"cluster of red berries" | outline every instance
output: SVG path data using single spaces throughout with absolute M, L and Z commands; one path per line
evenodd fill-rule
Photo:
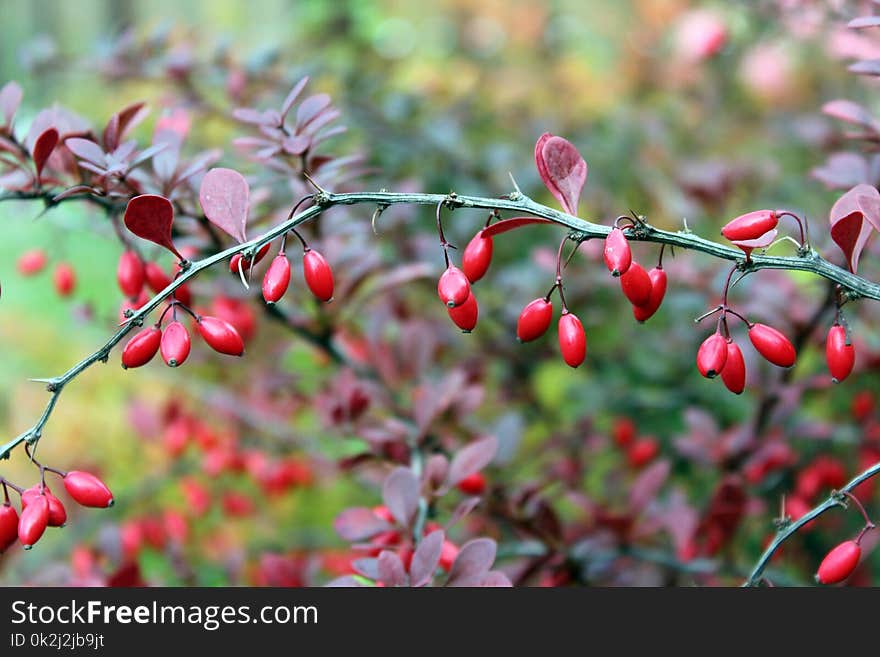
M 660 261 L 657 266 L 648 271 L 633 259 L 631 249 L 623 229 L 615 225 L 606 238 L 604 246 L 604 261 L 612 276 L 619 277 L 622 291 L 632 305 L 633 314 L 636 320 L 643 323 L 656 313 L 663 301 L 667 287 L 667 276 Z
M 660 446 L 656 438 L 649 436 L 638 437 L 637 426 L 629 418 L 617 418 L 613 424 L 612 435 L 615 444 L 625 452 L 628 463 L 633 468 L 638 469 L 642 468 L 654 460 L 660 452 Z
M 67 262 L 58 262 L 53 272 L 53 284 L 58 295 L 62 297 L 68 297 L 72 295 L 75 289 L 77 280 L 76 273 L 71 264 Z M 24 276 L 33 276 L 38 274 L 47 266 L 48 258 L 45 252 L 39 248 L 22 253 L 17 262 L 17 271 Z
M 328 302 L 332 300 L 334 291 L 334 280 L 332 270 L 323 255 L 304 244 L 303 267 L 304 280 L 312 293 L 319 301 Z M 277 303 L 287 291 L 291 278 L 291 268 L 290 263 L 282 247 L 281 251 L 272 261 L 263 278 L 262 287 L 263 297 L 267 304 Z M 256 254 L 255 262 L 259 261 L 261 253 L 265 253 L 268 244 Z
M 0 509 L 0 552 L 4 552 L 17 541 L 26 549 L 30 549 L 43 535 L 47 527 L 63 527 L 67 520 L 67 513 L 62 501 L 53 495 L 44 481 L 27 489 L 22 489 L 5 480 L 0 480 L 6 498 Z M 62 477 L 65 489 L 72 499 L 83 506 L 101 508 L 112 506 L 114 497 L 104 483 L 92 474 L 82 471 L 72 471 L 64 473 L 46 468 Z M 19 493 L 21 500 L 21 512 L 20 516 L 10 501 L 9 487 Z

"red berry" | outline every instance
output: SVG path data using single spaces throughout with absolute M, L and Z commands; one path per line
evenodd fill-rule
M 334 282 L 332 271 L 329 265 L 323 256 L 315 250 L 309 249 L 304 253 L 303 268 L 305 280 L 315 297 L 322 301 L 329 301 L 333 298 Z
M 518 319 L 517 328 L 517 339 L 521 342 L 526 342 L 534 340 L 542 336 L 548 330 L 552 317 L 552 303 L 544 298 L 538 298 L 529 303 L 522 311 Z
M 197 323 L 198 329 L 205 342 L 217 352 L 240 357 L 244 351 L 244 344 L 242 338 L 233 326 L 229 323 L 216 317 L 202 316 Z
M 67 518 L 66 510 L 61 501 L 49 491 L 47 487 L 41 488 L 39 484 L 23 491 L 21 498 L 23 510 L 36 497 L 44 495 L 49 506 L 49 515 L 48 526 L 55 527 L 61 527 L 65 525 Z
M 727 223 L 722 229 L 722 233 L 729 241 L 744 241 L 757 239 L 777 226 L 778 218 L 774 211 L 768 210 L 758 210 L 740 216 Z
M 620 277 L 621 289 L 629 301 L 635 306 L 642 306 L 649 303 L 651 299 L 652 287 L 652 282 L 650 277 L 646 271 L 639 263 L 632 261 L 630 266 Z
M 564 361 L 573 368 L 577 368 L 584 361 L 586 353 L 586 336 L 582 325 L 579 319 L 572 313 L 565 312 L 560 317 L 558 323 L 558 336 L 560 348 Z
M 614 277 L 620 276 L 628 270 L 632 261 L 632 257 L 630 247 L 626 238 L 623 232 L 620 228 L 615 227 L 610 232 L 606 238 L 604 248 L 604 259 L 607 267 Z
M 76 283 L 76 274 L 72 267 L 69 263 L 59 263 L 56 267 L 53 276 L 53 280 L 57 293 L 63 297 L 69 296 L 74 290 Z
M 790 367 L 794 365 L 796 358 L 795 348 L 791 343 L 779 330 L 763 324 L 756 323 L 749 330 L 749 337 L 756 350 L 769 362 L 780 367 Z
M 616 444 L 621 447 L 627 447 L 632 443 L 636 436 L 637 429 L 634 423 L 628 418 L 618 418 L 614 420 L 613 431 L 613 437 Z
M 449 540 L 444 540 L 441 549 L 441 553 L 439 561 L 439 565 L 444 571 L 448 572 L 451 568 L 459 552 L 459 547 Z
M 390 511 L 387 507 L 383 505 L 379 505 L 372 508 L 373 514 L 390 524 L 394 525 L 396 522 L 393 516 Z
M 476 326 L 478 319 L 478 304 L 472 292 L 464 303 L 456 307 L 447 309 L 450 318 L 464 333 L 470 333 Z
M 249 341 L 255 334 L 257 325 L 257 319 L 251 306 L 246 302 L 240 299 L 224 296 L 216 296 L 211 305 L 211 312 L 212 316 L 225 320 L 234 327 L 245 342 Z
M 250 269 L 252 262 L 250 258 L 243 258 L 242 253 L 237 253 L 231 258 L 229 268 L 231 273 L 238 274 L 239 272 L 239 262 L 241 262 L 241 267 L 242 271 L 246 272 Z M 266 243 L 258 250 L 254 259 L 252 260 L 254 265 L 258 264 L 265 256 L 269 250 L 271 243 Z
M 17 511 L 10 504 L 6 503 L 0 506 L 0 553 L 4 552 L 15 543 L 18 538 L 18 525 L 19 519 Z
M 162 332 L 160 347 L 162 357 L 166 364 L 171 367 L 176 367 L 183 364 L 190 353 L 191 343 L 190 337 L 188 332 L 183 324 L 176 320 L 169 323 Z
M 47 261 L 47 257 L 44 251 L 40 249 L 35 249 L 24 253 L 19 258 L 17 262 L 17 268 L 20 274 L 27 276 L 35 275 L 41 271 L 45 266 Z
M 22 511 L 18 525 L 18 538 L 25 550 L 29 549 L 40 539 L 48 525 L 49 519 L 49 506 L 48 501 L 44 495 L 38 495 L 32 499 Z
M 289 285 L 291 276 L 291 267 L 288 258 L 283 254 L 279 254 L 273 260 L 265 274 L 262 285 L 262 291 L 264 299 L 268 304 L 273 304 L 279 301 L 286 291 Z
M 701 375 L 707 378 L 713 378 L 723 371 L 726 363 L 728 351 L 727 342 L 720 333 L 714 333 L 705 340 L 701 345 L 698 351 L 697 358 L 697 363 L 698 369 Z
M 486 481 L 484 475 L 479 472 L 475 472 L 460 480 L 457 485 L 458 489 L 464 493 L 470 495 L 480 495 L 485 491 L 486 485 Z
M 156 262 L 148 262 L 144 264 L 144 272 L 145 280 L 147 284 L 153 292 L 158 293 L 167 287 L 171 283 L 171 279 L 161 268 Z
M 112 506 L 114 501 L 112 494 L 105 484 L 98 478 L 90 473 L 82 471 L 69 471 L 63 480 L 67 493 L 79 504 L 86 507 L 105 508 Z
M 154 326 L 150 326 L 143 329 L 133 336 L 128 342 L 124 348 L 122 354 L 122 365 L 124 369 L 143 366 L 153 358 L 159 349 L 162 333 L 158 327 Z
M 746 372 L 744 359 L 741 350 L 735 342 L 731 341 L 727 343 L 727 355 L 725 365 L 721 372 L 721 376 L 725 386 L 732 392 L 738 395 L 744 391 Z
M 441 300 L 447 307 L 452 308 L 462 305 L 467 299 L 470 293 L 470 288 L 468 279 L 462 271 L 453 265 L 449 265 L 440 278 L 438 282 L 438 294 Z
M 141 292 L 143 288 L 145 280 L 145 269 L 143 264 L 137 254 L 131 251 L 125 251 L 120 256 L 117 268 L 117 281 L 120 289 L 125 296 L 131 298 L 136 298 Z
M 836 324 L 829 329 L 826 341 L 826 360 L 832 379 L 836 383 L 845 380 L 853 370 L 855 359 L 855 352 L 853 344 L 847 344 L 847 337 L 845 327 Z
M 659 446 L 656 440 L 652 438 L 642 438 L 630 446 L 627 451 L 628 460 L 631 466 L 635 468 L 641 468 L 655 458 L 659 452 Z
M 640 322 L 644 322 L 656 313 L 663 301 L 667 287 L 667 276 L 665 271 L 660 267 L 655 267 L 647 273 L 651 282 L 651 293 L 647 302 L 641 305 L 633 306 L 633 314 L 636 320 Z
M 485 236 L 482 230 L 474 236 L 465 249 L 462 258 L 462 269 L 471 284 L 475 283 L 483 277 L 487 271 L 490 265 L 493 252 L 493 240 L 491 236 Z
M 817 582 L 824 584 L 833 584 L 841 582 L 849 577 L 858 565 L 861 554 L 860 544 L 853 540 L 849 540 L 838 545 L 829 552 L 820 564 L 816 577 Z

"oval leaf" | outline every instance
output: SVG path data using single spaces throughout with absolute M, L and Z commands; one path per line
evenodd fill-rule
M 46 162 L 59 141 L 59 132 L 54 128 L 49 128 L 42 133 L 35 142 L 32 155 L 36 170 L 38 183 L 40 179 L 41 174 Z
M 67 138 L 64 143 L 67 148 L 77 157 L 100 167 L 106 167 L 106 159 L 104 151 L 94 142 L 90 140 L 81 138 Z
M 454 486 L 463 479 L 480 470 L 490 463 L 494 457 L 498 447 L 498 441 L 493 435 L 480 439 L 459 450 L 454 456 L 449 467 L 448 486 Z
M 587 177 L 587 164 L 576 148 L 564 138 L 545 133 L 537 142 L 535 152 L 536 164 L 542 181 L 561 204 L 567 213 L 575 215 L 577 211 L 580 194 Z
M 865 222 L 865 206 L 869 205 L 871 199 L 880 199 L 880 194 L 872 185 L 861 184 L 855 186 L 837 200 L 830 211 L 831 237 L 844 253 L 847 259 L 848 266 L 854 274 L 857 270 L 859 257 L 871 233 L 873 223 L 877 221 L 877 217 L 872 217 L 874 222 Z M 873 216 L 873 208 L 869 208 Z
M 401 466 L 394 469 L 385 480 L 383 484 L 383 502 L 397 521 L 402 525 L 408 527 L 414 516 L 418 506 L 419 498 L 419 483 L 412 471 L 405 467 Z
M 399 556 L 394 552 L 387 550 L 383 550 L 380 554 L 377 561 L 377 566 L 379 581 L 390 587 L 397 587 L 406 586 L 409 580 L 402 562 Z
M 483 229 L 482 232 L 483 236 L 490 237 L 530 224 L 553 224 L 554 222 L 548 219 L 533 217 L 517 217 L 499 221 Z
M 10 81 L 4 85 L 0 91 L 0 114 L 2 114 L 4 121 L 4 125 L 10 126 L 15 114 L 21 102 L 23 95 L 22 89 L 18 83 L 14 81 Z
M 241 174 L 234 170 L 226 168 L 213 168 L 204 176 L 200 189 L 199 198 L 202 209 L 209 220 L 241 243 L 246 241 L 245 230 L 247 219 L 249 203 L 249 187 L 247 182 Z
M 364 507 L 348 508 L 341 512 L 334 521 L 334 530 L 345 540 L 351 542 L 366 540 L 383 531 L 388 531 L 392 527 L 384 520 L 378 516 L 370 509 Z
M 472 581 L 481 579 L 489 570 L 494 562 L 496 551 L 496 543 L 492 539 L 484 538 L 479 538 L 467 542 L 463 545 L 450 570 L 447 586 L 471 585 Z
M 308 82 L 310 77 L 305 76 L 295 84 L 283 102 L 281 110 L 281 118 L 283 122 L 296 100 Z
M 844 99 L 838 99 L 825 103 L 822 108 L 822 112 L 827 115 L 840 120 L 865 127 L 873 130 L 877 130 L 877 123 L 874 118 L 868 110 L 862 106 L 854 102 Z
M 169 200 L 159 195 L 147 194 L 132 198 L 127 205 L 124 217 L 124 223 L 131 232 L 141 238 L 155 243 L 167 249 L 180 259 L 184 260 L 173 244 L 171 237 L 171 229 L 174 217 L 173 206 Z
M 410 567 L 411 586 L 416 587 L 422 587 L 431 580 L 438 566 L 444 540 L 444 531 L 436 530 L 423 538 L 413 555 Z

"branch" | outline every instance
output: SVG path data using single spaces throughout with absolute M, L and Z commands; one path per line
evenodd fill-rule
M 759 585 L 764 571 L 770 560 L 782 544 L 802 527 L 830 509 L 838 506 L 846 508 L 846 493 L 851 493 L 858 485 L 880 473 L 880 461 L 860 473 L 838 491 L 833 491 L 827 499 L 795 521 L 780 527 L 774 539 L 766 549 L 742 586 L 747 587 L 754 587 Z
M 62 374 L 50 379 L 42 379 L 52 395 L 42 415 L 36 424 L 0 447 L 0 459 L 8 458 L 14 448 L 24 442 L 34 445 L 38 441 L 64 387 L 98 360 L 106 362 L 110 352 L 134 327 L 143 325 L 144 319 L 176 289 L 203 271 L 239 253 L 254 254 L 264 244 L 286 233 L 298 225 L 316 217 L 331 207 L 343 205 L 373 204 L 383 206 L 399 204 L 436 205 L 443 202 L 448 209 L 465 208 L 511 211 L 546 218 L 573 231 L 572 238 L 579 241 L 606 237 L 611 227 L 590 222 L 539 204 L 517 191 L 501 198 L 432 194 L 379 192 L 363 192 L 340 194 L 320 192 L 314 198 L 315 205 L 284 221 L 260 236 L 189 264 L 187 269 L 139 310 L 100 348 Z M 839 284 L 849 292 L 852 298 L 861 297 L 880 300 L 880 286 L 832 264 L 812 251 L 802 257 L 753 256 L 750 263 L 745 263 L 743 252 L 699 237 L 689 232 L 671 232 L 658 229 L 646 223 L 639 223 L 637 227 L 629 229 L 631 240 L 659 243 L 702 252 L 721 259 L 736 261 L 744 271 L 775 269 L 808 271 Z M 48 192 L 30 193 L 13 192 L 0 195 L 0 200 L 16 198 L 48 198 Z M 92 200 L 102 205 L 109 200 L 91 196 L 73 196 L 67 198 Z

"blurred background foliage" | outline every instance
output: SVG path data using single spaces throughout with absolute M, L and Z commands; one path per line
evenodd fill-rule
M 496 195 L 510 191 L 510 174 L 528 195 L 555 206 L 538 179 L 531 148 L 542 131 L 562 135 L 578 146 L 591 167 L 579 214 L 604 223 L 633 209 L 664 229 L 686 227 L 711 239 L 729 218 L 758 207 L 790 207 L 810 217 L 816 247 L 840 261 L 825 235 L 825 217 L 837 195 L 809 177 L 835 139 L 835 126 L 818 112 L 825 101 L 846 96 L 876 107 L 876 91 L 845 70 L 846 45 L 837 34 L 857 3 L 556 0 L 547 2 L 505 0 L 375 1 L 84 0 L 68 3 L 34 0 L 3 3 L 4 38 L 0 41 L 0 80 L 17 79 L 26 91 L 19 124 L 55 101 L 101 125 L 120 106 L 142 99 L 161 107 L 175 89 L 148 79 L 114 78 L 99 66 L 125 28 L 148 40 L 170 34 L 175 45 L 164 62 L 229 60 L 242 70 L 276 81 L 271 96 L 281 99 L 295 79 L 310 74 L 312 90 L 331 93 L 349 130 L 333 147 L 336 152 L 362 151 L 373 171 L 362 187 Z M 560 363 L 553 340 L 489 351 L 486 400 L 476 415 L 479 429 L 513 426 L 522 433 L 521 458 L 503 477 L 527 479 L 544 468 L 540 446 L 559 435 L 609 431 L 615 417 L 633 417 L 642 433 L 658 437 L 665 455 L 675 455 L 674 440 L 688 432 L 687 409 L 700 408 L 717 422 L 718 433 L 750 417 L 776 372 L 750 359 L 750 391 L 736 398 L 701 379 L 691 363 L 706 328 L 695 329 L 691 319 L 714 302 L 725 272 L 699 254 L 667 254 L 671 279 L 666 304 L 649 328 L 634 324 L 627 304 L 596 262 L 599 245 L 586 243 L 569 269 L 570 299 L 588 330 L 588 363 L 575 372 Z M 42 215 L 37 203 L 0 206 L 4 226 L 0 249 L 0 345 L 0 425 L 9 437 L 29 425 L 42 409 L 46 394 L 27 378 L 57 374 L 100 344 L 114 321 L 120 299 L 112 284 L 119 249 L 108 229 L 96 226 L 94 208 L 70 203 Z M 168 478 L 163 450 L 132 430 L 130 399 L 155 408 L 176 391 L 191 396 L 196 385 L 188 370 L 123 373 L 112 357 L 110 366 L 93 368 L 65 392 L 39 449 L 44 459 L 71 467 L 94 463 L 119 493 L 123 515 L 179 503 L 179 490 L 161 483 Z M 192 583 L 250 582 L 209 546 L 247 543 L 250 550 L 340 546 L 331 529 L 332 518 L 346 504 L 378 504 L 378 496 L 341 475 L 265 508 L 250 522 L 205 518 L 204 554 Z M 497 270 L 481 287 L 481 342 L 451 336 L 437 367 L 481 358 L 489 345 L 509 341 L 520 306 L 547 289 L 557 239 L 530 227 L 496 244 Z M 846 390 L 820 391 L 772 425 L 806 455 L 837 450 L 852 465 L 858 429 L 847 428 L 853 391 L 877 389 L 871 372 L 857 375 Z M 763 318 L 789 328 L 822 299 L 823 287 L 811 278 L 767 272 L 741 283 L 740 300 Z M 56 582 L 71 546 L 102 531 L 107 518 L 90 512 L 0 573 L 0 582 Z M 731 559 L 743 567 L 757 558 L 780 494 L 791 485 L 791 473 L 761 488 Z M 46 275 L 25 279 L 14 271 L 18 254 L 34 246 L 74 263 L 80 281 L 73 301 L 58 299 Z M 722 18 L 728 39 L 714 58 L 693 57 L 681 20 L 697 6 Z M 314 411 L 304 407 L 284 426 L 331 460 L 352 452 L 355 439 L 324 441 Z M 326 383 L 319 355 L 294 343 L 283 360 L 302 392 Z M 191 148 L 228 145 L 241 128 L 210 112 L 192 128 Z M 719 474 L 679 458 L 676 473 L 697 508 L 707 501 Z M 208 387 L 258 376 L 248 360 L 197 364 Z M 439 266 L 428 209 L 397 209 L 409 234 L 426 233 L 425 259 Z M 604 474 L 621 460 L 612 450 L 597 452 L 583 488 L 601 498 Z M 172 564 L 152 552 L 141 565 L 151 583 L 182 583 Z M 200 96 L 223 108 L 226 80 L 209 71 L 192 79 Z M 484 219 L 457 213 L 448 221 L 452 240 L 463 246 Z M 822 371 L 821 344 L 805 349 L 794 378 L 802 382 Z M 856 325 L 869 350 L 877 350 L 876 313 Z M 820 440 L 797 433 L 807 424 L 833 427 L 838 421 L 844 429 Z M 31 472 L 21 457 L 2 465 L 12 480 Z M 405 292 L 410 300 L 433 296 L 429 279 Z M 635 253 L 649 267 L 656 260 L 656 248 L 639 245 Z M 289 338 L 267 325 L 261 344 Z M 380 241 L 385 259 L 396 259 L 394 240 Z M 864 275 L 876 279 L 877 265 L 866 258 Z M 135 135 L 148 139 L 156 113 Z M 368 222 L 370 211 L 361 207 L 348 216 Z M 435 303 L 424 315 L 444 321 Z M 811 565 L 796 566 L 805 582 Z

